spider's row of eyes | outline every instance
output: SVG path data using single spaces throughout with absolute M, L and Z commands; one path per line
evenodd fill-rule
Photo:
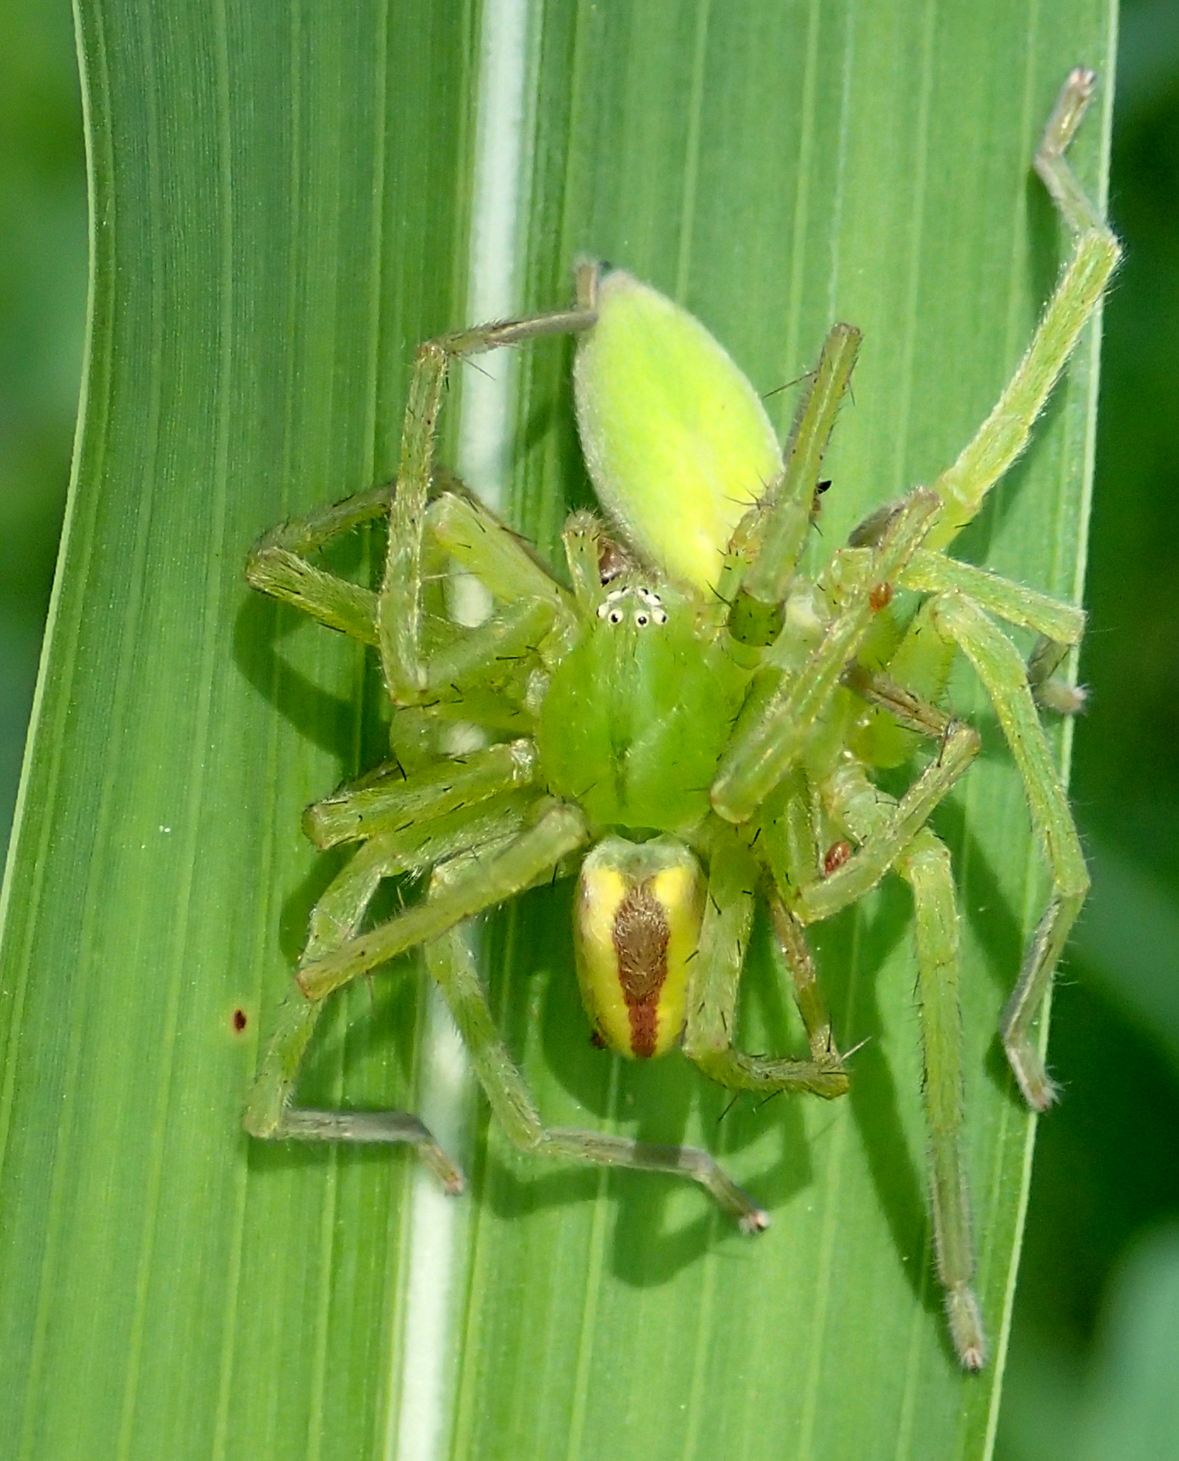
M 637 627 L 645 627 L 649 624 L 661 625 L 666 624 L 668 616 L 657 593 L 644 587 L 611 590 L 597 609 L 597 616 L 613 625 L 621 624 L 626 616 L 622 601 L 635 597 L 641 602 L 633 614 L 633 621 Z

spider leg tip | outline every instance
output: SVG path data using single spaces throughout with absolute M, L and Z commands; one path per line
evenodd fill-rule
M 960 1354 L 960 1359 L 964 1369 L 971 1373 L 979 1373 L 985 1366 L 985 1352 L 979 1347 L 969 1347 Z
M 751 1207 L 739 1220 L 741 1231 L 754 1236 L 767 1230 L 771 1222 L 770 1216 L 765 1210 L 755 1206 Z
M 982 1321 L 976 1296 L 968 1283 L 955 1283 L 946 1293 L 946 1312 L 955 1351 L 963 1368 L 970 1373 L 979 1373 L 986 1365 L 986 1343 Z
M 1039 1114 L 1045 1113 L 1058 1103 L 1061 1095 L 1061 1087 L 1048 1076 L 1046 1072 L 1042 1072 L 1036 1077 L 1028 1076 L 1019 1080 L 1021 1091 L 1029 1108 Z
M 1059 1101 L 1061 1094 L 1061 1089 L 1056 1083 L 1047 1079 L 1043 1085 L 1027 1093 L 1028 1102 L 1032 1109 L 1040 1113 L 1044 1113 L 1052 1109 Z

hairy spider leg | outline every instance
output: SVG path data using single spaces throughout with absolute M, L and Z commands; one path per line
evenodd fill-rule
M 1029 944 L 1015 987 L 1002 1018 L 1001 1033 L 1010 1064 L 1026 1100 L 1034 1109 L 1045 1110 L 1057 1095 L 1030 1032 L 1048 991 L 1052 975 L 1087 892 L 1089 880 L 1073 816 L 1027 678 L 1026 668 L 1016 648 L 979 608 L 957 593 L 946 593 L 929 601 L 930 620 L 939 633 L 959 647 L 974 667 L 992 704 L 1019 772 L 1035 829 L 1043 840 L 1052 886 L 1050 898 Z
M 972 1287 L 973 1263 L 968 1192 L 960 1141 L 964 1114 L 959 992 L 958 918 L 949 851 L 925 824 L 934 809 L 972 762 L 980 746 L 977 732 L 882 676 L 855 666 L 844 676 L 848 689 L 888 712 L 904 729 L 939 741 L 938 755 L 898 802 L 871 782 L 863 762 L 840 755 L 826 771 L 818 764 L 807 769 L 832 820 L 860 844 L 853 856 L 831 875 L 812 881 L 793 894 L 792 909 L 798 925 L 823 919 L 856 902 L 890 870 L 908 881 L 913 897 L 924 1069 L 923 1098 L 930 1146 L 929 1185 L 938 1275 L 944 1290 L 950 1333 L 963 1366 L 979 1370 L 985 1361 L 986 1346 L 979 1307 Z M 786 902 L 771 900 L 775 923 Z
M 1062 714 L 1074 714 L 1084 706 L 1085 693 L 1054 674 L 1071 647 L 1080 641 L 1086 620 L 1083 611 L 1043 593 L 942 554 L 920 549 L 900 575 L 899 586 L 929 595 L 955 591 L 998 618 L 1039 635 L 1027 662 L 1028 680 L 1038 704 Z M 927 698 L 942 694 L 947 683 L 955 649 L 933 631 L 924 605 L 911 621 L 887 660 L 891 681 L 918 688 Z M 895 765 L 907 757 L 909 742 L 894 718 L 891 733 L 873 726 L 862 739 L 859 753 L 873 765 Z M 864 674 L 859 666 L 845 675 L 845 684 Z M 844 549 L 843 557 L 849 561 L 864 551 Z
M 1048 635 L 1040 635 L 1026 659 L 1026 672 L 1029 686 L 1037 706 L 1061 716 L 1071 716 L 1080 713 L 1086 706 L 1088 693 L 1085 687 L 1072 683 L 1069 677 L 1054 673 L 1067 658 L 1070 648 L 1068 644 L 1053 640 Z
M 974 1268 L 968 1193 L 961 1142 L 964 1114 L 959 977 L 958 913 L 949 850 L 924 822 L 900 838 L 895 834 L 904 821 L 903 805 L 872 782 L 862 762 L 842 757 L 823 785 L 822 794 L 833 821 L 860 843 L 859 858 L 866 854 L 877 879 L 890 871 L 907 881 L 913 897 L 924 1072 L 923 1097 L 929 1141 L 929 1187 L 938 1275 L 945 1291 L 949 1327 L 958 1356 L 968 1369 L 982 1368 L 986 1348 L 979 1308 L 971 1286 Z M 821 896 L 849 865 L 837 873 L 802 890 L 800 918 L 826 917 L 862 897 L 867 888 L 856 888 L 830 905 Z M 934 708 L 918 703 L 924 729 L 916 717 L 906 716 L 907 724 L 930 735 L 939 717 L 949 728 L 967 730 Z M 876 676 L 879 702 L 892 698 L 884 677 Z M 959 776 L 978 748 L 977 736 L 971 730 L 970 755 L 958 770 Z
M 568 625 L 567 595 L 507 527 L 473 499 L 455 476 L 434 462 L 438 422 L 450 366 L 456 360 L 538 338 L 586 329 L 594 322 L 594 271 L 584 266 L 577 271 L 577 307 L 569 310 L 477 327 L 443 336 L 419 346 L 409 385 L 397 478 L 389 507 L 388 540 L 382 587 L 376 602 L 378 649 L 388 694 L 400 713 L 394 717 L 390 735 L 397 758 L 416 766 L 434 754 L 438 721 L 454 718 L 502 733 L 530 728 L 530 718 L 519 713 L 511 698 L 455 683 L 460 674 L 480 666 L 500 667 L 539 648 L 544 615 L 522 602 L 529 598 L 549 607 L 556 621 Z M 449 634 L 449 650 L 428 641 L 424 596 L 435 562 L 445 550 L 504 602 L 478 629 Z M 430 629 L 448 628 L 436 621 Z
M 296 1107 L 292 1102 L 297 1078 L 324 1004 L 306 999 L 296 987 L 280 1005 L 273 1030 L 250 1093 L 244 1119 L 246 1131 L 258 1138 L 397 1143 L 411 1145 L 448 1191 L 456 1193 L 463 1189 L 463 1176 L 418 1117 L 405 1111 L 351 1111 Z M 402 865 L 383 838 L 375 838 L 364 845 L 335 878 L 314 909 L 307 952 L 313 958 L 325 954 L 355 933 L 381 880 Z
M 725 820 L 736 823 L 748 820 L 804 753 L 840 686 L 841 678 L 869 632 L 875 612 L 870 598 L 874 582 L 893 580 L 925 537 L 942 505 L 932 492 L 919 488 L 910 493 L 891 514 L 872 550 L 871 572 L 851 587 L 845 600 L 802 669 L 796 675 L 783 674 L 769 693 L 754 697 L 743 712 L 721 761 L 711 791 L 712 808 Z
M 437 426 L 449 369 L 453 361 L 544 336 L 582 331 L 594 324 L 593 271 L 584 267 L 578 270 L 578 305 L 575 309 L 457 331 L 420 345 L 409 384 L 396 488 L 390 509 L 388 548 L 377 612 L 379 650 L 390 697 L 396 705 L 414 705 L 431 694 L 423 638 L 424 539 L 434 468 Z
M 483 623 L 433 651 L 425 665 L 425 690 L 448 686 L 472 667 L 500 663 L 535 646 L 551 628 L 555 617 L 567 611 L 568 595 L 527 551 L 519 539 L 487 509 L 469 497 L 457 477 L 440 471 L 435 475 L 446 490 L 427 510 L 427 521 L 437 544 L 509 602 Z M 254 588 L 290 604 L 320 622 L 366 644 L 377 646 L 378 594 L 320 568 L 308 559 L 334 538 L 387 515 L 395 482 L 365 491 L 282 524 L 267 533 L 252 550 L 247 561 L 247 580 Z
M 767 647 L 776 638 L 783 625 L 783 605 L 814 515 L 814 495 L 821 465 L 860 348 L 861 332 L 852 325 L 836 324 L 827 335 L 815 370 L 807 377 L 784 451 L 781 475 L 767 489 L 764 498 L 744 515 L 730 542 L 716 590 L 718 598 L 728 606 L 727 627 L 740 643 Z
M 1084 708 L 1086 697 L 1084 689 L 1055 674 L 1073 647 L 1081 641 L 1086 617 L 1081 609 L 977 567 L 922 548 L 901 575 L 901 585 L 925 593 L 958 592 L 995 617 L 1035 632 L 1039 636 L 1027 660 L 1027 678 L 1037 705 L 1061 715 L 1074 715 Z M 919 625 L 907 639 L 907 651 L 915 651 Z
M 301 967 L 334 953 L 355 937 L 380 880 L 400 874 L 421 874 L 439 862 L 508 844 L 519 833 L 536 794 L 528 788 L 531 763 L 520 746 L 496 747 L 400 781 L 390 776 L 365 779 L 366 785 L 309 808 L 307 817 L 313 836 L 325 846 L 356 839 L 362 844 L 312 910 L 308 942 L 301 959 Z M 297 1076 L 323 1006 L 322 1000 L 310 1000 L 297 988 L 284 1000 L 252 1090 L 246 1115 L 246 1128 L 259 1137 L 409 1142 L 420 1147 L 422 1156 L 451 1190 L 456 1190 L 453 1165 L 440 1156 L 418 1119 L 402 1113 L 308 1111 L 291 1105 Z
M 441 934 L 462 921 L 512 898 L 549 877 L 565 858 L 589 840 L 585 820 L 575 807 L 543 797 L 535 805 L 536 818 L 504 846 L 470 865 L 465 872 L 432 897 L 408 907 L 384 924 L 350 939 L 333 950 L 301 966 L 295 977 L 306 998 L 318 999 L 377 966 Z
M 977 515 L 990 488 L 1000 479 L 1026 445 L 1031 429 L 1090 316 L 1094 313 L 1120 255 L 1120 245 L 1091 200 L 1084 193 L 1064 155 L 1079 126 L 1093 94 L 1096 77 L 1091 70 L 1076 67 L 1068 76 L 1039 143 L 1034 165 L 1074 238 L 1073 254 L 1064 267 L 1027 350 L 988 418 L 954 463 L 931 485 L 947 507 L 926 541 L 927 548 L 943 548 Z
M 573 618 L 569 596 L 534 558 L 522 540 L 468 493 L 459 478 L 440 467 L 433 484 L 443 492 L 426 509 L 432 551 L 449 554 L 461 567 L 478 576 L 501 601 L 481 626 L 436 635 L 425 661 L 426 703 L 396 709 L 389 728 L 395 767 L 403 774 L 434 758 L 439 723 L 461 721 L 494 733 L 520 735 L 533 729 L 533 719 L 523 706 L 530 669 L 542 662 L 551 635 L 567 633 Z M 387 514 L 394 483 L 360 493 L 281 525 L 263 538 L 250 554 L 246 574 L 252 585 L 364 643 L 377 645 L 377 594 L 316 567 L 308 558 L 337 536 Z
M 921 827 L 907 842 L 891 869 L 908 883 L 914 901 L 917 984 L 924 1072 L 922 1094 L 929 1144 L 929 1190 L 937 1273 L 944 1292 L 950 1332 L 957 1355 L 966 1369 L 979 1370 L 985 1362 L 986 1344 L 979 1306 L 972 1285 L 974 1265 L 969 1196 L 962 1145 L 964 1098 L 960 997 L 959 918 L 950 851 L 929 827 Z M 898 804 L 872 783 L 861 764 L 846 760 L 830 789 L 833 815 L 857 841 L 869 846 L 886 838 Z
M 801 923 L 771 887 L 764 890 L 770 911 L 775 941 L 792 980 L 796 1004 L 802 1018 L 813 1060 L 842 1067 L 842 1059 L 834 1038 L 830 1019 L 819 983 L 815 963 Z
M 846 862 L 829 875 L 809 882 L 796 892 L 791 905 L 798 920 L 805 925 L 822 921 L 863 898 L 892 868 L 911 841 L 977 756 L 980 742 L 974 727 L 947 718 L 947 728 L 936 755 L 898 801 L 890 801 L 888 812 L 873 829 L 873 835 L 859 845 Z M 835 796 L 842 765 L 827 779 L 819 783 L 825 799 Z
M 564 642 L 574 622 L 570 596 L 532 555 L 526 544 L 469 493 L 457 478 L 441 469 L 435 473 L 435 485 L 446 488 L 426 509 L 427 544 L 441 571 L 443 556 L 448 555 L 458 567 L 476 576 L 493 595 L 494 608 L 478 627 L 456 626 L 447 618 L 432 621 L 429 648 L 423 647 L 425 686 L 419 703 L 397 707 L 389 728 L 393 752 L 402 764 L 416 767 L 438 755 L 438 731 L 444 721 L 459 721 L 496 734 L 531 734 L 535 719 L 527 705 L 531 672 L 549 661 L 549 645 Z
M 986 1341 L 979 1305 L 973 1288 L 974 1262 L 969 1193 L 963 1150 L 964 1092 L 960 993 L 959 917 L 949 848 L 927 827 L 915 836 L 897 863 L 897 871 L 909 885 L 914 901 L 917 984 L 923 1052 L 922 1092 L 929 1142 L 929 1185 L 937 1274 L 942 1284 L 951 1339 L 965 1369 L 979 1371 L 986 1359 Z
M 806 1091 L 831 1099 L 847 1092 L 848 1079 L 835 1046 L 805 1061 L 746 1054 L 733 1045 L 739 984 L 750 934 L 755 897 L 761 878 L 761 865 L 737 835 L 727 829 L 719 831 L 711 850 L 707 900 L 697 953 L 692 964 L 682 1051 L 711 1078 L 728 1087 L 770 1094 L 781 1090 Z
M 441 468 L 435 469 L 434 484 L 441 494 L 428 505 L 426 517 L 430 536 L 467 571 L 477 577 L 494 598 L 510 602 L 528 598 L 548 604 L 555 615 L 568 612 L 569 594 L 534 555 L 527 542 L 470 493 L 457 477 Z
M 1031 630 L 1060 645 L 1073 646 L 1081 640 L 1085 622 L 1084 611 L 1042 592 L 1007 579 L 990 571 L 926 549 L 918 549 L 900 576 L 900 586 L 924 593 L 955 591 L 969 598 L 981 608 L 1009 623 Z
M 761 1232 L 768 1224 L 768 1217 L 726 1174 L 708 1152 L 689 1146 L 655 1144 L 586 1129 L 546 1126 L 530 1090 L 497 1029 L 469 948 L 456 927 L 425 944 L 426 964 L 445 999 L 469 1053 L 476 1074 L 492 1108 L 515 1147 L 544 1156 L 595 1164 L 682 1175 L 705 1187 L 721 1208 L 749 1232 Z M 429 897 L 450 900 L 470 875 L 460 859 L 436 870 Z
M 978 731 L 897 683 L 887 675 L 853 664 L 843 675 L 843 685 L 856 696 L 888 714 L 891 723 L 913 736 L 936 741 L 937 755 L 914 779 L 899 800 L 887 797 L 888 813 L 873 817 L 873 835 L 865 840 L 834 870 L 804 881 L 799 887 L 779 884 L 779 891 L 804 926 L 826 919 L 863 898 L 883 877 L 975 759 L 981 746 Z M 873 763 L 870 755 L 858 759 L 841 755 L 842 740 L 830 735 L 813 746 L 805 770 L 820 802 L 841 826 L 850 768 Z M 877 789 L 869 781 L 872 796 Z
M 531 740 L 519 739 L 452 756 L 405 777 L 386 765 L 307 807 L 303 820 L 303 832 L 321 849 L 394 832 L 418 852 L 430 843 L 441 820 L 454 813 L 467 820 L 474 808 L 492 798 L 536 784 L 537 755 Z M 425 868 L 435 857 L 420 863 Z
M 331 628 L 367 644 L 376 646 L 377 593 L 322 570 L 307 560 L 333 538 L 386 515 L 392 484 L 374 487 L 281 524 L 269 531 L 251 550 L 247 560 L 246 579 L 253 588 L 292 605 Z
M 973 1289 L 974 1261 L 968 1184 L 963 1153 L 964 1089 L 960 995 L 959 917 L 949 848 L 927 827 L 915 836 L 897 863 L 897 872 L 909 884 L 914 904 L 919 1006 L 924 1068 L 922 1088 L 929 1142 L 929 1185 L 937 1274 L 943 1287 L 952 1343 L 964 1367 L 977 1372 L 985 1363 L 986 1343 L 979 1305 Z
M 562 532 L 562 541 L 575 599 L 583 610 L 591 610 L 600 597 L 602 585 L 602 554 L 606 538 L 601 520 L 590 512 L 579 511 L 569 515 Z

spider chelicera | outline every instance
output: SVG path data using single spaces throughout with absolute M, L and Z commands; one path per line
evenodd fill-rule
M 577 874 L 573 927 L 581 992 L 597 1042 L 641 1060 L 678 1047 L 711 1078 L 734 1090 L 842 1095 L 849 1080 L 821 995 L 805 929 L 859 900 L 890 872 L 912 890 L 936 1259 L 955 1351 L 969 1370 L 984 1364 L 960 1137 L 963 1115 L 958 993 L 958 919 L 949 853 L 928 819 L 979 752 L 976 730 L 939 707 L 953 655 L 962 653 L 980 678 L 1017 765 L 1053 884 L 1002 1019 L 1002 1040 L 1027 1103 L 1044 1110 L 1055 1093 L 1030 1034 L 1089 879 L 1039 709 L 1074 712 L 1083 696 L 1054 673 L 1083 630 L 1079 610 L 945 555 L 1017 455 L 1116 264 L 1119 246 L 1063 158 L 1092 94 L 1093 73 L 1078 69 L 1066 79 L 1034 163 L 1074 238 L 1073 250 L 1025 355 L 986 421 L 948 469 L 866 519 L 813 579 L 798 565 L 819 501 L 821 460 L 859 348 L 858 330 L 835 325 L 808 379 L 784 450 L 749 382 L 695 318 L 624 272 L 581 264 L 572 310 L 469 329 L 421 345 L 410 384 L 397 480 L 275 528 L 250 555 L 249 583 L 377 649 L 392 706 L 392 760 L 308 809 L 304 826 L 317 846 L 357 845 L 312 912 L 310 936 L 251 1094 L 245 1125 L 257 1137 L 409 1143 L 452 1192 L 462 1174 L 412 1113 L 311 1110 L 292 1103 L 295 1080 L 327 995 L 418 945 L 449 1006 L 493 1110 L 518 1146 L 549 1157 L 681 1174 L 699 1183 L 749 1232 L 765 1228 L 768 1218 L 704 1150 L 546 1124 L 494 1023 L 461 924 L 557 875 Z M 583 452 L 607 520 L 577 511 L 563 529 L 567 574 L 555 576 L 434 457 L 447 370 L 459 358 L 568 331 L 578 335 L 574 387 Z M 747 1054 L 733 1043 L 743 959 L 757 900 L 764 900 L 809 1040 L 806 1059 Z M 379 517 L 389 521 L 384 581 L 375 592 L 315 567 L 309 557 L 334 536 Z M 446 616 L 438 588 L 449 560 L 479 578 L 494 604 L 480 627 L 462 628 Z M 377 884 L 396 874 L 428 878 L 425 895 L 386 922 L 364 926 Z M 898 799 L 875 784 L 880 770 L 909 762 L 925 742 L 931 749 Z M 442 748 L 456 723 L 480 729 L 483 748 L 456 755 Z M 996 620 L 1040 636 L 1026 662 Z

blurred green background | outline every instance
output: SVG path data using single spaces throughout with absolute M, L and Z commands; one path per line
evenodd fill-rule
M 1179 7 L 1174 0 L 1126 0 L 1122 21 L 1110 210 L 1128 254 L 1107 306 L 1084 677 L 1092 690 L 1092 708 L 1076 739 L 1073 793 L 1094 871 L 1095 892 L 1078 931 L 1055 1004 L 1051 1056 L 1067 1093 L 1061 1109 L 1041 1125 L 998 1455 L 1006 1460 L 1179 1455 L 1179 1413 L 1170 1377 L 1179 1343 L 1179 1162 L 1179 905 L 1179 601 L 1171 497 L 1179 483 L 1179 207 Z M 0 816 L 0 850 L 7 841 L 68 474 L 80 368 L 86 285 L 85 179 L 71 19 L 66 5 L 0 0 L 0 188 L 7 224 L 0 232 Z

